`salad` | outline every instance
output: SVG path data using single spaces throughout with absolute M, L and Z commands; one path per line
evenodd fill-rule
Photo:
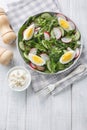
M 79 57 L 80 53 L 81 44 L 80 43 L 81 35 L 78 29 L 74 23 L 68 18 L 64 15 L 59 13 L 53 13 L 46 12 L 33 16 L 29 17 L 27 21 L 23 24 L 19 31 L 18 36 L 18 46 L 21 54 L 26 63 L 32 68 L 41 72 L 48 73 L 56 73 L 60 71 L 64 70 L 73 64 L 75 60 Z

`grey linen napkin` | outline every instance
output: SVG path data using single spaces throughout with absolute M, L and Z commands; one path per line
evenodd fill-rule
M 46 11 L 52 11 L 56 12 L 55 11 L 59 12 L 58 4 L 56 3 L 59 1 L 55 0 L 45 0 L 47 1 L 41 0 L 28 0 L 30 1 L 26 0 L 27 1 L 20 0 L 19 2 L 15 2 L 10 4 L 8 4 L 9 11 L 8 9 L 8 16 L 10 20 L 10 22 L 15 31 L 17 32 L 22 25 L 28 18 L 29 16 L 34 15 L 41 12 Z
M 60 7 L 58 3 L 58 0 L 57 1 L 51 0 L 46 0 L 45 2 L 42 0 L 31 0 L 29 1 L 21 1 L 10 4 L 8 4 L 9 9 L 8 12 L 8 16 L 11 24 L 13 28 L 16 32 L 17 33 L 22 24 L 28 19 L 28 17 L 37 13 L 44 11 L 54 11 L 58 12 L 60 11 Z M 58 81 L 63 78 L 72 70 L 77 66 L 79 65 L 77 64 L 83 63 L 84 59 L 83 61 L 84 54 L 82 54 L 82 58 L 80 59 L 83 59 L 78 61 L 78 62 L 73 68 L 66 72 L 62 74 L 56 75 L 58 74 L 54 75 L 44 75 L 31 70 L 28 66 L 29 71 L 30 70 L 32 76 L 32 87 L 34 90 L 36 92 L 43 88 L 52 83 L 52 84 Z M 69 85 L 69 82 L 73 81 L 73 79 L 70 80 L 72 81 L 66 81 L 63 85 L 63 86 L 65 85 Z M 20 58 L 18 57 L 17 57 L 18 59 Z M 57 91 L 57 90 L 58 89 L 54 90 Z

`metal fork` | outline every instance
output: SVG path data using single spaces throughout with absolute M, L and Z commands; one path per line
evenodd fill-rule
M 87 65 L 83 64 L 84 65 L 79 65 L 77 68 L 64 78 L 61 80 L 53 84 L 51 84 L 47 86 L 38 92 L 39 95 L 46 96 L 49 94 L 53 94 L 51 93 L 56 89 L 54 88 L 59 87 L 59 92 L 60 92 L 65 88 L 68 86 L 63 87 L 63 88 L 58 86 L 62 85 L 61 84 L 67 80 L 69 80 L 75 76 L 83 74 L 87 68 Z M 53 96 L 55 94 L 54 92 Z M 78 77 L 77 76 L 77 78 L 78 78 Z M 77 80 L 77 79 L 76 78 L 76 80 Z

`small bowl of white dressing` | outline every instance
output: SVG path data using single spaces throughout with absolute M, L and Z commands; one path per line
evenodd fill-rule
M 29 87 L 31 82 L 31 75 L 29 71 L 24 67 L 20 66 L 17 66 L 12 68 L 8 71 L 7 75 L 7 79 L 8 85 L 12 90 L 17 91 L 23 91 Z

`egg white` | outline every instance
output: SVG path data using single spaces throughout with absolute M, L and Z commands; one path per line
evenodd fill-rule
M 30 40 L 32 37 L 34 33 L 35 25 L 33 24 L 31 24 L 28 28 L 24 30 L 23 36 L 24 40 Z M 31 31 L 30 34 L 30 36 L 27 36 L 27 32 L 28 34 L 30 30 Z
M 34 64 L 38 66 L 42 66 L 47 62 L 45 60 L 38 56 L 30 53 L 29 54 L 28 56 L 30 61 Z M 41 60 L 41 62 L 39 62 L 35 59 L 34 61 L 34 57 L 38 57 L 36 58 Z M 36 61 L 35 62 L 35 60 L 36 60 Z
M 63 29 L 67 31 L 72 30 L 72 26 L 70 24 L 66 19 L 62 18 L 59 17 L 58 20 L 59 24 Z M 65 20 L 64 21 L 68 23 L 66 24 L 70 27 L 66 28 L 61 25 L 61 20 Z
M 66 64 L 73 60 L 75 56 L 75 51 L 71 50 L 72 51 L 68 51 L 63 54 L 60 59 L 60 63 L 65 64 Z M 63 61 L 63 59 L 65 55 L 68 56 L 69 52 L 71 54 L 71 58 L 65 61 Z

